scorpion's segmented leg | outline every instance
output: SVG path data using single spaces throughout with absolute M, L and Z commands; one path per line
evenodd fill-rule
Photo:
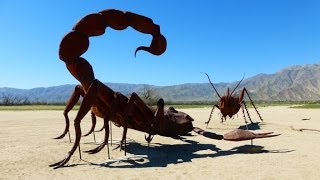
M 110 131 L 109 129 L 110 135 L 110 145 L 112 146 L 113 141 L 112 138 L 112 121 L 109 121 L 109 127 Z M 104 124 L 101 128 L 95 131 L 93 131 L 93 133 L 97 132 L 101 132 L 105 127 L 104 126 Z
M 130 95 L 132 96 L 128 99 L 123 95 L 119 93 L 120 94 L 122 99 L 127 101 L 127 109 L 125 111 L 123 119 L 120 119 L 121 123 L 122 124 L 124 129 L 123 130 L 122 138 L 120 142 L 119 146 L 118 146 L 113 150 L 120 148 L 120 152 L 121 151 L 123 146 L 125 154 L 126 157 L 126 141 L 127 143 L 126 139 L 128 128 L 128 121 L 127 123 L 130 114 L 135 105 L 135 98 L 133 96 L 135 95 Z
M 69 152 L 66 158 L 61 161 L 58 162 L 50 165 L 50 167 L 54 167 L 54 170 L 63 166 L 68 162 L 75 151 L 78 147 L 80 142 L 81 136 L 81 130 L 80 123 L 84 116 L 89 112 L 91 107 L 95 100 L 97 96 L 97 91 L 98 81 L 96 80 L 94 80 L 91 84 L 88 90 L 88 91 L 84 97 L 79 110 L 74 121 L 75 132 L 76 136 L 74 144 L 72 148 Z
M 84 137 L 90 135 L 92 133 L 94 133 L 94 131 L 96 124 L 96 118 L 95 114 L 91 112 L 91 115 L 92 125 L 89 131 L 87 131 L 89 132 L 83 135 Z
M 148 147 L 150 146 L 150 142 L 151 142 L 153 138 L 152 134 L 156 134 L 156 128 L 158 128 L 157 126 L 159 123 L 159 130 L 160 132 L 164 132 L 165 125 L 164 118 L 164 100 L 161 98 L 160 98 L 157 103 L 157 108 L 154 115 L 155 119 L 155 120 L 151 125 L 151 132 L 148 137 L 145 137 L 145 139 L 148 143 Z
M 104 128 L 104 124 L 101 128 L 94 132 L 101 132 Z
M 211 120 L 214 109 L 216 106 L 219 110 L 220 108 L 216 103 L 212 108 L 211 112 L 210 113 L 209 118 L 207 122 L 205 122 L 206 126 L 207 129 L 209 123 Z
M 104 116 L 104 121 L 105 135 L 103 143 L 101 144 L 97 147 L 93 149 L 84 152 L 91 154 L 93 154 L 97 153 L 102 150 L 105 146 L 106 144 L 108 147 L 108 157 L 110 158 L 109 148 L 108 144 L 109 134 L 109 120 L 114 116 L 116 111 L 118 110 L 119 106 L 120 98 L 119 93 L 115 93 L 113 99 L 111 103 L 111 106 L 109 111 L 105 117 Z M 99 96 L 100 98 L 100 94 L 104 99 L 108 97 L 106 97 L 99 91 L 100 89 L 98 88 Z
M 93 154 L 97 153 L 102 150 L 105 146 L 106 145 L 107 145 L 108 153 L 108 157 L 110 160 L 110 155 L 108 143 L 109 133 L 109 117 L 107 117 L 105 118 L 104 119 L 105 133 L 105 137 L 103 142 L 97 147 L 93 149 L 87 151 L 83 151 L 89 154 Z
M 154 120 L 154 114 L 150 109 L 144 102 L 136 93 L 132 93 L 128 101 L 128 105 L 127 112 L 126 112 L 129 116 L 133 114 L 135 114 L 134 109 L 137 108 L 144 114 L 144 117 L 146 117 L 146 121 L 149 121 L 149 124 L 152 124 Z M 142 122 L 140 121 L 136 121 L 137 124 L 142 124 Z
M 134 105 L 133 107 L 134 102 L 137 106 L 143 113 L 146 118 L 147 122 L 148 120 L 150 125 L 151 125 L 150 128 L 149 133 L 150 131 L 148 138 L 146 138 L 147 142 L 150 143 L 152 139 L 151 135 L 154 134 L 154 130 L 156 121 L 156 116 L 159 116 L 161 113 L 157 113 L 157 111 L 161 111 L 163 112 L 163 108 L 162 109 L 157 108 L 157 110 L 155 114 L 152 112 L 148 106 L 146 106 L 142 99 L 135 93 L 132 93 L 130 99 L 128 103 L 128 114 L 130 115 L 132 112 Z M 159 102 L 163 101 L 161 98 L 158 102 L 158 106 L 159 106 Z M 136 122 L 140 124 L 142 123 L 140 122 Z M 156 114 L 160 114 L 158 115 Z M 164 105 L 164 102 L 163 103 Z
M 129 128 L 124 128 L 122 140 L 121 141 L 121 146 L 124 142 L 124 147 L 125 157 L 126 155 L 126 141 L 127 129 Z M 120 146 L 120 150 L 121 152 L 121 148 Z
M 127 117 L 131 116 L 130 115 L 135 113 L 133 109 L 137 108 L 147 116 L 144 117 L 147 117 L 146 120 L 149 120 L 149 124 L 153 124 L 152 123 L 148 117 L 151 117 L 153 121 L 154 117 L 152 111 L 147 107 L 143 101 L 136 93 L 132 93 L 130 97 L 127 102 L 127 108 L 124 117 L 124 119 L 122 119 L 121 124 L 123 125 L 124 129 L 124 130 L 121 142 L 120 140 L 120 145 L 115 148 L 114 150 L 120 148 L 120 150 L 122 149 L 123 145 L 126 146 L 126 140 L 127 128 L 128 128 L 126 124 L 127 124 Z M 136 121 L 136 124 L 141 124 L 141 122 L 140 121 Z M 126 153 L 126 147 L 124 147 L 125 151 L 125 155 Z M 139 118 L 137 119 L 142 119 L 143 117 Z M 136 116 L 138 115 L 136 114 L 135 114 Z
M 95 134 L 94 130 L 96 125 L 96 117 L 94 113 L 91 113 L 91 117 L 92 123 L 91 130 L 90 128 L 89 132 L 82 136 L 85 136 L 83 137 L 90 135 L 92 132 L 94 137 L 94 142 L 96 142 Z
M 70 98 L 67 103 L 65 108 L 63 114 L 64 115 L 66 124 L 64 132 L 59 136 L 53 139 L 62 139 L 68 132 L 69 136 L 69 140 L 71 143 L 71 140 L 69 130 L 70 123 L 69 119 L 68 114 L 76 104 L 79 100 L 80 96 L 84 96 L 85 93 L 84 92 L 82 87 L 83 86 L 77 85 L 74 90 Z
M 112 121 L 109 121 L 109 126 L 110 140 L 110 144 L 112 147 L 113 142 L 112 135 Z
M 119 145 L 112 150 L 116 150 L 116 149 L 120 148 L 120 152 L 123 146 L 124 147 L 125 155 L 126 157 L 126 140 L 127 130 L 128 128 L 127 127 L 123 127 L 124 129 L 122 136 L 122 138 Z

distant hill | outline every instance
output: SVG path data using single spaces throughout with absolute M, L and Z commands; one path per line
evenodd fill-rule
M 242 85 L 246 87 L 254 94 L 256 99 L 267 100 L 320 100 L 320 64 L 306 64 L 308 65 L 296 66 L 292 66 L 281 70 L 274 74 L 260 74 L 255 76 L 251 78 L 246 79 Z
M 300 66 L 292 66 L 281 70 L 273 74 L 260 74 L 243 80 L 236 92 L 237 92 L 244 87 L 249 91 L 254 100 L 279 101 L 278 100 L 284 101 L 288 100 L 292 101 L 311 100 L 320 100 L 320 64 L 307 64 Z M 140 84 L 112 83 L 105 83 L 115 91 L 128 95 L 132 92 L 142 93 L 146 85 L 153 90 L 158 96 L 164 98 L 165 101 L 212 101 L 217 100 L 217 96 L 209 83 L 191 83 L 169 86 L 159 86 Z M 63 85 L 44 88 L 23 89 L 7 88 L 0 88 L 0 99 L 2 94 L 9 94 L 14 96 L 27 97 L 30 101 L 37 102 L 46 102 L 50 103 L 55 102 L 65 102 L 69 97 L 74 89 L 75 85 Z M 228 87 L 232 90 L 236 86 L 237 82 L 231 83 L 216 83 L 214 84 L 221 96 L 222 96 Z
M 44 87 L 28 89 L 21 89 L 11 88 L 3 87 L 5 88 L 0 88 L 0 101 L 3 94 L 8 95 L 20 97 L 27 97 L 30 101 L 35 102 L 39 102 L 58 103 L 67 101 L 68 99 L 71 95 L 76 85 L 76 84 L 73 85 L 69 84 L 68 85 L 64 85 L 49 87 Z M 131 94 L 131 92 L 143 92 L 145 85 L 141 84 L 136 84 L 116 83 L 106 83 L 106 86 L 107 85 L 115 91 L 120 92 L 126 95 Z M 154 86 L 148 86 L 151 88 Z

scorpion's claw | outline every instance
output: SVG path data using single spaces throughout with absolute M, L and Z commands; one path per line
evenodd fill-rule
M 95 154 L 99 152 L 105 147 L 105 143 L 100 144 L 98 147 L 97 147 L 93 149 L 86 151 L 83 152 L 90 154 Z
M 150 146 L 150 142 L 151 142 L 154 136 L 153 137 L 150 133 L 148 137 L 146 135 L 145 138 L 146 142 L 147 140 L 148 146 L 149 147 Z
M 153 137 L 153 136 L 149 134 L 148 138 L 145 134 L 145 140 L 149 143 L 152 141 Z
M 257 138 L 266 138 L 278 136 L 281 134 L 273 134 L 273 132 L 259 133 L 254 133 L 250 131 L 240 129 L 236 129 L 232 131 L 223 135 L 223 139 L 225 140 L 232 141 L 236 141 L 249 140 Z

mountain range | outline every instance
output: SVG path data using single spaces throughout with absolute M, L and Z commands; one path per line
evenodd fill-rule
M 310 64 L 290 66 L 273 74 L 260 74 L 244 79 L 235 92 L 239 93 L 241 89 L 245 87 L 248 91 L 253 100 L 274 101 L 316 101 L 320 99 L 320 63 L 318 64 Z M 151 89 L 153 93 L 167 101 L 176 102 L 205 101 L 214 101 L 218 100 L 218 97 L 209 83 L 190 83 L 168 86 L 158 86 L 142 84 L 112 83 L 104 83 L 115 91 L 120 92 L 125 95 L 129 95 L 133 92 L 136 92 L 141 95 L 145 89 Z M 54 103 L 67 101 L 73 90 L 76 85 L 70 84 L 45 88 L 44 87 L 29 89 L 20 89 L 4 87 L 0 88 L 0 98 L 4 95 L 8 95 L 27 98 L 32 102 L 39 102 Z M 239 82 L 233 82 L 231 83 L 214 83 L 214 85 L 221 96 L 223 96 L 228 87 L 232 91 Z

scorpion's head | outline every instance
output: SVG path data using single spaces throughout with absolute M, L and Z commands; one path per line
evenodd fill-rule
M 166 114 L 169 116 L 169 120 L 171 117 L 171 120 L 175 121 L 177 124 L 181 124 L 190 122 L 194 121 L 194 119 L 186 113 L 182 112 L 183 111 L 178 111 L 173 107 L 169 107 L 167 111 L 166 110 Z
M 185 113 L 180 111 L 178 111 L 172 107 L 169 107 L 169 109 L 165 110 L 165 121 L 164 119 L 163 123 L 167 124 L 167 130 L 164 132 L 162 132 L 162 135 L 172 137 L 174 137 L 178 135 L 187 135 L 193 128 L 192 121 L 194 121 L 194 119 L 192 117 Z

